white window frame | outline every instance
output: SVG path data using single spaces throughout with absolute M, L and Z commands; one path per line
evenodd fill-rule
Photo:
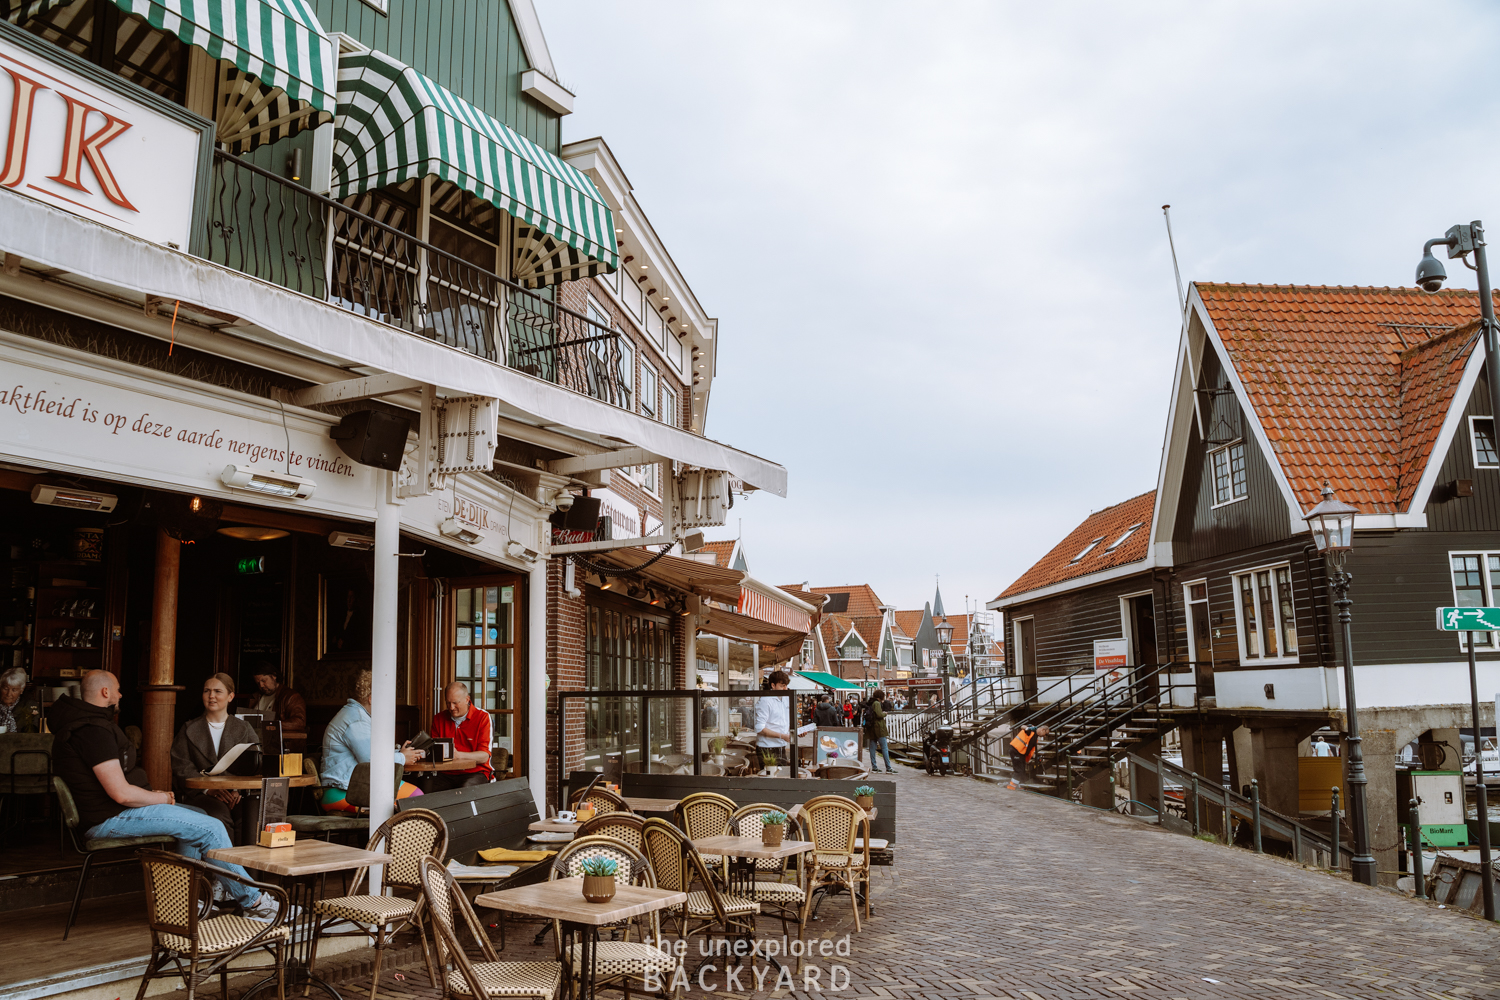
M 1476 421 L 1487 421 L 1492 423 L 1492 440 L 1495 440 L 1493 428 L 1494 424 L 1493 418 L 1487 416 L 1480 415 L 1468 417 L 1469 440 L 1472 466 L 1475 470 L 1484 469 L 1498 469 L 1500 465 L 1493 463 L 1481 463 L 1478 457 L 1476 437 L 1474 427 Z M 1500 448 L 1500 441 L 1496 441 L 1497 448 Z
M 1298 629 L 1298 649 L 1290 654 L 1281 648 L 1284 642 L 1284 635 L 1279 597 L 1274 590 L 1275 570 L 1286 569 L 1291 579 L 1291 565 L 1289 561 L 1283 560 L 1230 573 L 1231 592 L 1237 627 L 1240 666 L 1291 665 L 1300 664 L 1301 633 Z M 1248 656 L 1246 643 L 1247 633 L 1243 612 L 1240 579 L 1247 576 L 1251 578 L 1251 586 L 1255 587 L 1255 575 L 1262 572 L 1272 573 L 1273 588 L 1272 601 L 1273 627 L 1278 640 L 1278 655 L 1274 657 L 1259 656 L 1253 657 Z M 1255 591 L 1257 618 L 1257 629 L 1261 627 L 1259 616 L 1262 612 L 1259 592 Z M 1292 604 L 1295 617 L 1295 586 L 1293 585 Z M 1293 627 L 1297 625 L 1294 616 Z
M 659 387 L 660 375 L 653 365 L 643 361 L 640 372 L 640 387 L 638 392 L 640 412 L 654 419 L 659 419 L 660 406 L 656 397 Z
M 1500 557 L 1500 551 L 1462 549 L 1448 551 L 1445 564 L 1454 606 L 1458 606 L 1457 591 L 1453 580 L 1452 559 L 1456 556 L 1479 556 L 1485 603 L 1480 606 L 1493 606 L 1496 582 L 1489 568 L 1489 557 L 1493 556 Z M 1495 633 L 1481 632 L 1475 634 L 1474 647 L 1476 651 L 1492 651 L 1495 647 Z M 1454 634 L 1460 650 L 1466 654 L 1467 650 L 1465 633 L 1458 632 Z
M 1245 492 L 1238 496 L 1233 496 L 1233 475 L 1231 450 L 1237 447 L 1244 450 L 1245 440 L 1241 438 L 1208 452 L 1210 478 L 1209 482 L 1212 500 L 1211 509 L 1217 509 L 1248 499 L 1248 455 L 1244 455 L 1245 467 Z M 1222 502 L 1218 500 L 1216 456 L 1224 454 L 1228 463 L 1231 498 Z
M 1137 522 L 1129 527 L 1111 544 L 1103 551 L 1106 553 L 1113 552 L 1138 530 L 1143 526 L 1144 522 Z
M 1182 603 L 1185 613 L 1184 623 L 1189 655 L 1189 663 L 1199 663 L 1193 658 L 1196 654 L 1192 632 L 1192 605 L 1203 603 L 1209 610 L 1210 629 L 1214 628 L 1213 623 L 1207 578 L 1200 578 L 1182 583 Z M 1205 591 L 1205 596 L 1201 599 L 1192 598 L 1192 587 L 1202 585 Z M 1215 637 L 1211 635 L 1210 640 L 1210 650 Z
M 680 403 L 675 382 L 670 387 L 665 384 L 661 386 L 660 403 L 661 420 L 674 427 L 679 426 L 680 412 Z
M 1127 655 L 1128 665 L 1132 667 L 1137 666 L 1134 649 L 1136 644 L 1133 629 L 1133 618 L 1130 612 L 1130 600 L 1142 596 L 1153 596 L 1153 615 L 1155 610 L 1154 600 L 1155 592 L 1152 588 L 1119 595 L 1119 610 L 1121 625 L 1121 635 L 1127 642 Z

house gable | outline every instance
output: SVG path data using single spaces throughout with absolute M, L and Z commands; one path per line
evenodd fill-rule
M 1492 416 L 1486 373 L 1480 372 L 1467 396 L 1466 404 L 1458 412 L 1454 430 L 1434 479 L 1434 487 L 1426 507 L 1429 529 L 1437 531 L 1492 531 L 1500 529 L 1500 470 L 1493 468 L 1476 468 L 1474 460 L 1475 451 L 1471 430 L 1471 418 Z M 1460 480 L 1472 482 L 1473 496 L 1461 498 L 1455 496 L 1451 485 Z

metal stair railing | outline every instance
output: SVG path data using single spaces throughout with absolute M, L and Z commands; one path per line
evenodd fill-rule
M 1203 804 L 1216 808 L 1228 821 L 1236 817 L 1252 825 L 1255 850 L 1261 852 L 1262 835 L 1267 833 L 1292 844 L 1293 860 L 1304 863 L 1307 852 L 1327 853 L 1335 866 L 1341 864 L 1331 840 L 1297 820 L 1270 809 L 1260 802 L 1258 793 L 1250 798 L 1159 758 L 1144 758 L 1129 752 L 1126 757 L 1130 763 L 1157 775 L 1157 796 L 1162 808 L 1158 810 L 1157 823 L 1164 826 L 1167 778 L 1184 787 L 1184 811 L 1191 814 L 1190 825 L 1194 836 L 1202 832 Z M 1230 839 L 1228 829 L 1232 824 L 1226 823 L 1226 842 Z M 1315 856 L 1310 863 L 1318 863 Z

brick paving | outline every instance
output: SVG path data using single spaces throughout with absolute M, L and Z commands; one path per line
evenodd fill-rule
M 899 781 L 896 871 L 876 875 L 874 918 L 854 940 L 846 998 L 996 997 L 1059 1000 L 1108 997 L 1211 998 L 1500 998 L 1500 930 L 1473 917 L 1381 889 L 1370 889 L 1277 859 L 1170 834 L 1126 818 L 967 779 L 934 777 L 902 768 Z M 419 964 L 401 982 L 384 972 L 381 997 L 432 997 Z M 846 899 L 829 899 L 812 935 L 841 935 L 852 928 Z M 529 946 L 536 924 L 512 926 L 504 958 L 544 957 Z M 772 977 L 758 995 L 748 974 L 742 990 L 693 991 L 690 995 L 723 998 L 772 994 Z M 367 979 L 352 981 L 345 994 L 358 996 Z

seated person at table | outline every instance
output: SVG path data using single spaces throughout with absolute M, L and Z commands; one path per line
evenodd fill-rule
M 488 712 L 473 706 L 466 685 L 455 680 L 444 690 L 447 709 L 434 715 L 428 733 L 435 738 L 451 738 L 454 744 L 454 760 L 474 763 L 469 769 L 432 773 L 429 788 L 433 791 L 447 790 L 493 781 L 493 770 L 490 763 L 491 719 Z
M 305 699 L 290 687 L 282 683 L 279 671 L 265 662 L 254 667 L 253 678 L 260 692 L 259 698 L 252 702 L 253 710 L 263 715 L 266 721 L 281 721 L 283 733 L 305 733 L 307 728 L 306 706 Z
M 355 697 L 348 700 L 330 722 L 324 733 L 322 787 L 317 797 L 324 812 L 357 813 L 359 808 L 347 802 L 348 783 L 356 765 L 372 762 L 370 705 L 372 693 L 372 675 L 370 670 L 363 670 L 357 675 Z M 395 763 L 411 764 L 422 758 L 424 752 L 412 749 L 409 743 L 394 752 L 394 758 L 380 758 Z M 423 793 L 417 787 L 402 781 L 395 796 L 398 800 Z
M 182 804 L 198 808 L 222 822 L 231 839 L 235 840 L 242 821 L 246 801 L 238 791 L 230 789 L 191 790 L 186 785 L 186 779 L 198 777 L 210 770 L 235 746 L 244 743 L 258 745 L 258 735 L 248 723 L 228 713 L 234 694 L 234 681 L 228 674 L 216 673 L 205 681 L 202 693 L 204 714 L 185 723 L 176 735 L 171 750 L 174 791 Z M 246 751 L 230 768 L 240 773 L 250 773 L 254 760 L 252 751 Z
M 137 765 L 136 748 L 114 719 L 121 696 L 118 679 L 107 671 L 93 670 L 82 678 L 82 700 L 65 695 L 54 702 L 48 718 L 54 733 L 54 769 L 71 790 L 86 838 L 119 838 L 161 835 L 175 837 L 177 853 L 246 877 L 243 867 L 204 858 L 205 852 L 232 846 L 221 822 L 197 808 L 176 804 L 173 791 L 153 791 L 144 770 Z M 219 883 L 228 897 L 244 908 L 244 915 L 259 920 L 273 920 L 279 908 L 276 900 L 252 887 L 226 880 Z
M 0 732 L 14 733 L 19 732 L 38 732 L 40 718 L 39 701 L 36 689 L 27 690 L 28 678 L 24 668 L 14 667 L 0 674 Z

